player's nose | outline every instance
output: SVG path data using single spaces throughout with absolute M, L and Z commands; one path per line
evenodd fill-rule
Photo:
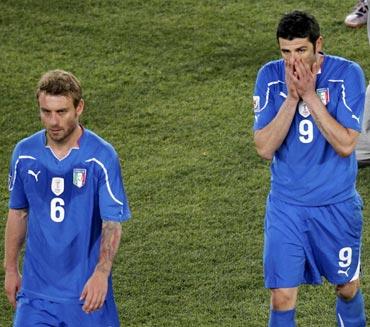
M 52 112 L 49 118 L 49 121 L 50 125 L 55 126 L 59 125 L 59 118 L 57 113 L 53 112 Z

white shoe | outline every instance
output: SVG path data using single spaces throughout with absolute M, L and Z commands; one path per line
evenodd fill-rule
M 344 22 L 346 26 L 353 28 L 357 28 L 367 24 L 368 6 L 367 0 L 359 0 L 358 2 L 351 13 L 346 17 Z

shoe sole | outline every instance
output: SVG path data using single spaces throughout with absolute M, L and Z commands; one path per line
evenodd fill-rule
M 361 24 L 353 24 L 345 23 L 345 24 L 347 27 L 355 29 L 364 27 L 366 24 L 367 23 Z

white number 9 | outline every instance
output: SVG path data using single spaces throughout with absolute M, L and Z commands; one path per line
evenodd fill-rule
M 345 268 L 351 265 L 352 259 L 352 249 L 349 247 L 343 247 L 339 252 L 339 259 L 340 261 L 338 262 L 340 267 Z
M 300 132 L 299 140 L 303 143 L 308 143 L 312 142 L 313 138 L 313 125 L 311 121 L 307 119 L 305 119 L 301 121 L 299 125 L 299 134 Z

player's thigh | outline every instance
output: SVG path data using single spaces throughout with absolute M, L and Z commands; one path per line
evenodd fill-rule
M 355 197 L 346 201 L 316 209 L 314 216 L 310 221 L 310 236 L 312 240 L 312 247 L 314 251 L 315 259 L 323 276 L 324 276 L 332 283 L 338 285 L 342 285 L 358 278 L 360 269 L 361 234 L 362 232 L 362 202 L 359 197 Z
M 31 327 L 58 326 L 58 321 L 55 317 L 54 306 L 49 306 L 47 301 L 36 299 L 30 299 L 24 296 L 20 296 L 17 300 L 17 305 L 14 320 L 13 327 Z
M 264 264 L 265 286 L 268 288 L 286 288 L 295 287 L 304 282 L 305 256 L 303 234 L 301 229 L 302 225 L 302 219 L 300 210 L 295 206 L 290 205 L 278 200 L 269 198 L 267 202 L 265 219 L 264 242 Z

